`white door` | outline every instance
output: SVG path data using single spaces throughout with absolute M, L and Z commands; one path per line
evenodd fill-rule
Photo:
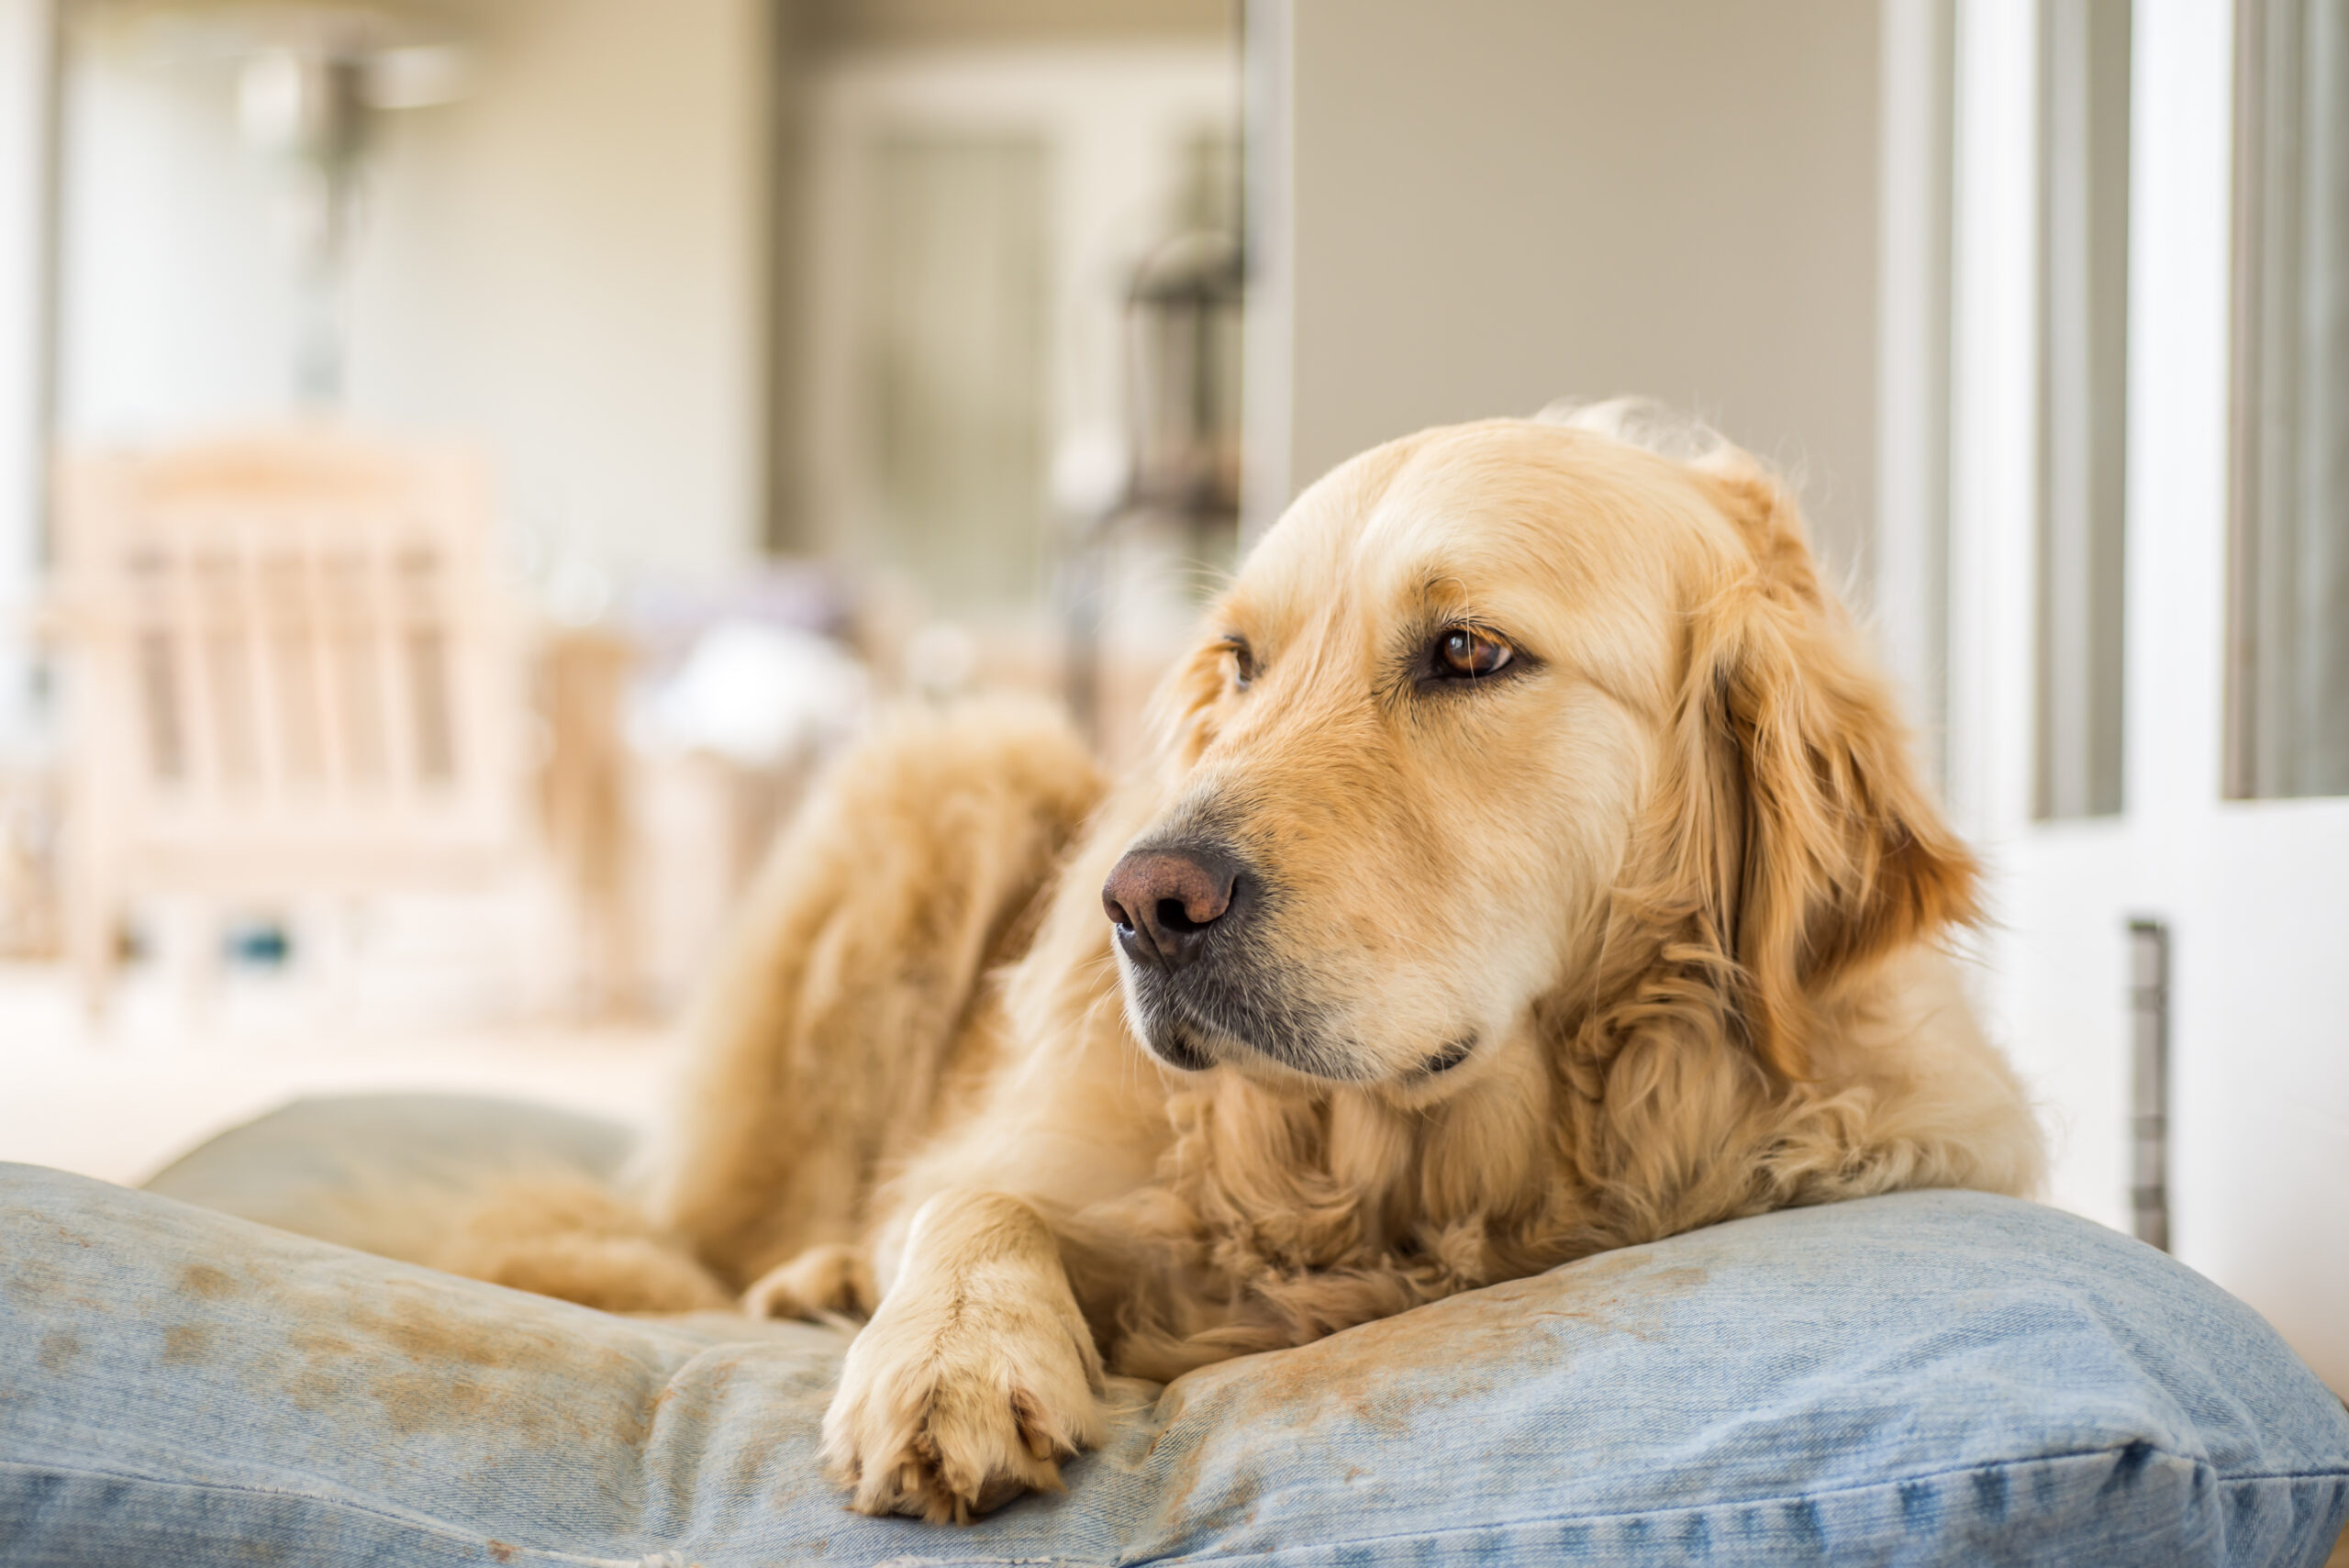
M 2160 1217 L 2132 1203 L 2135 1134 L 2166 1132 L 2167 1239 L 2177 1256 L 2262 1311 L 2336 1391 L 2349 1391 L 2349 31 L 2327 0 L 1959 0 L 1955 33 L 1948 753 L 1952 803 L 1992 863 L 1995 927 L 1983 940 L 1985 1009 L 2046 1103 L 2056 1137 L 2054 1201 L 2123 1229 Z M 2166 1104 L 2132 1106 L 2134 1021 L 2166 1005 Z M 2132 996 L 2132 920 L 2157 925 L 2167 945 L 2165 993 Z

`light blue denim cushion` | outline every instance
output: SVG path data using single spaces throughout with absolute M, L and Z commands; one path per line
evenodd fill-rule
M 399 1252 L 404 1227 L 392 1207 L 372 1199 L 384 1193 L 464 1190 L 512 1171 L 570 1171 L 607 1181 L 622 1166 L 635 1138 L 623 1125 L 557 1107 L 506 1098 L 430 1093 L 376 1093 L 298 1098 L 212 1138 L 147 1179 L 143 1190 L 365 1251 Z
M 0 1167 L 0 1563 L 278 1564 L 950 1562 L 1468 1562 L 2319 1563 L 2349 1511 L 2349 1416 L 2255 1315 L 2163 1254 L 2050 1209 L 1970 1194 L 1920 1194 L 1771 1215 L 1599 1258 L 1283 1352 L 1207 1368 L 1163 1390 L 1126 1384 L 1111 1444 L 1070 1467 L 1067 1495 L 1028 1498 L 963 1531 L 853 1516 L 816 1473 L 812 1450 L 842 1341 L 826 1330 L 715 1318 L 675 1325 L 619 1318 L 383 1261 L 162 1198 L 37 1168 Z

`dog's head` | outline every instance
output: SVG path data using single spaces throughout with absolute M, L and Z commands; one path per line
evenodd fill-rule
M 1893 705 L 1817 573 L 1791 499 L 1754 461 L 1726 445 L 1675 456 L 1624 439 L 1620 408 L 1602 406 L 1562 424 L 1506 420 L 1430 431 L 1355 458 L 1309 489 L 1258 546 L 1160 694 L 1160 806 L 1103 885 L 1131 1020 L 1152 1052 L 1173 1066 L 1375 1084 L 1420 1099 L 1477 1078 L 1479 1062 L 1533 1039 L 1564 997 L 1603 1007 L 1661 964 L 1712 991 L 1720 1015 L 1774 1073 L 1798 1079 L 1814 1006 L 1843 974 L 1973 912 L 1974 867 L 1915 782 Z

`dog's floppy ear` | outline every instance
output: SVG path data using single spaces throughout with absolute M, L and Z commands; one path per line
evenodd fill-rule
M 1225 691 L 1227 654 L 1218 641 L 1203 640 L 1165 673 L 1148 702 L 1144 723 L 1151 754 L 1163 765 L 1180 768 L 1190 766 L 1214 740 L 1217 727 L 1212 717 L 1216 702 Z
M 1976 865 L 1917 779 L 1890 691 L 1864 659 L 1842 609 L 1821 589 L 1798 513 L 1783 489 L 1734 450 L 1698 465 L 1744 538 L 1753 569 L 1738 571 L 1695 616 L 1690 673 L 1679 704 L 1679 872 L 1730 964 L 1736 1012 L 1760 1060 L 1784 1079 L 1805 1078 L 1816 1003 L 1843 973 L 1976 915 Z

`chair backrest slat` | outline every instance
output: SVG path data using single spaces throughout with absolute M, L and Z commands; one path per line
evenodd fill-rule
M 489 573 L 489 520 L 476 468 L 444 455 L 376 446 L 328 431 L 229 440 L 154 455 L 92 457 L 73 468 L 60 532 L 64 582 L 95 699 L 109 692 L 128 709 L 112 757 L 125 775 L 108 789 L 133 836 L 221 845 L 302 842 L 331 862 L 340 845 L 356 859 L 382 860 L 400 843 L 477 841 L 510 832 L 518 760 L 519 679 Z

